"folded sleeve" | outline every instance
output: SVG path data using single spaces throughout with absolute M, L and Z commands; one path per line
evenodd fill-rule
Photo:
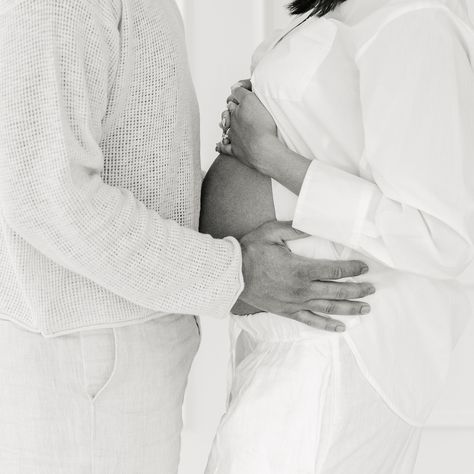
M 54 262 L 93 281 L 108 290 L 140 306 L 163 312 L 225 315 L 243 290 L 240 246 L 235 239 L 217 240 L 164 219 L 137 199 L 127 190 L 107 185 L 101 178 L 103 159 L 100 143 L 112 74 L 115 67 L 105 31 L 111 27 L 98 12 L 98 4 L 85 0 L 44 1 L 22 0 L 3 10 L 0 17 L 0 210 L 3 220 L 22 238 Z
M 365 148 L 360 164 L 360 176 L 352 175 L 320 161 L 314 161 L 309 168 L 298 201 L 293 224 L 297 229 L 348 246 L 393 268 L 439 279 L 454 279 L 468 266 L 473 257 L 474 151 L 474 78 L 471 60 L 473 36 L 464 37 L 461 27 L 447 10 L 427 8 L 399 16 L 383 27 L 361 51 L 358 59 L 362 113 L 365 137 Z

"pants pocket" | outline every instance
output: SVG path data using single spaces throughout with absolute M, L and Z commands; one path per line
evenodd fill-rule
M 115 332 L 113 329 L 82 331 L 80 335 L 83 369 L 84 388 L 88 396 L 91 400 L 95 400 L 111 381 L 116 365 L 116 341 Z
M 194 319 L 197 327 L 198 335 L 201 336 L 201 327 L 200 320 L 198 316 L 194 316 Z

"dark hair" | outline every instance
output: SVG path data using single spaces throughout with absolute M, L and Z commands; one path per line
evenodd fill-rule
M 313 9 L 313 14 L 319 16 L 323 16 L 336 8 L 340 4 L 346 0 L 294 0 L 290 3 L 289 8 L 291 13 L 296 15 L 306 13 Z

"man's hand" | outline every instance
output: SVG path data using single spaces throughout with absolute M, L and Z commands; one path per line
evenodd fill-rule
M 295 320 L 313 327 L 330 331 L 342 332 L 346 329 L 343 323 L 318 313 L 334 315 L 356 315 L 367 314 L 371 307 L 366 303 L 349 300 L 362 298 L 374 293 L 375 289 L 370 283 L 354 283 L 333 281 L 344 278 L 359 276 L 368 272 L 367 265 L 359 261 L 342 261 L 314 260 L 294 255 L 287 246 L 286 241 L 307 237 L 307 235 L 293 229 L 289 223 L 270 222 L 249 233 L 241 239 L 245 288 L 239 300 L 254 307 Z

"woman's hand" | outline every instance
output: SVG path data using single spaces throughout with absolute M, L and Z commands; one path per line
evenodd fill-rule
M 227 135 L 227 131 L 229 130 L 231 122 L 231 117 L 229 108 L 229 104 L 228 106 L 222 113 L 221 117 L 221 121 L 219 125 L 223 132 L 222 142 L 227 146 L 230 142 Z M 241 87 L 251 92 L 252 92 L 253 88 L 252 84 L 250 79 L 245 79 L 239 81 L 231 87 L 231 91 L 239 87 Z M 227 98 L 226 103 L 228 104 L 232 102 L 236 103 L 232 92 L 231 95 Z
M 232 94 L 228 99 L 228 110 L 223 113 L 221 127 L 224 133 L 222 141 L 216 145 L 216 152 L 233 156 L 244 164 L 277 181 L 295 194 L 299 194 L 311 161 L 289 149 L 277 138 L 277 127 L 273 119 L 256 95 L 249 90 L 251 86 L 250 81 L 241 81 L 245 84 L 237 83 L 232 90 Z
M 250 91 L 248 87 L 243 87 L 239 82 L 232 90 L 232 94 L 228 99 L 228 112 L 223 113 L 221 126 L 224 132 L 223 141 L 216 146 L 218 152 L 234 156 L 246 165 L 256 169 L 266 175 L 272 164 L 272 157 L 281 144 L 277 137 L 277 128 L 274 120 L 255 94 Z

